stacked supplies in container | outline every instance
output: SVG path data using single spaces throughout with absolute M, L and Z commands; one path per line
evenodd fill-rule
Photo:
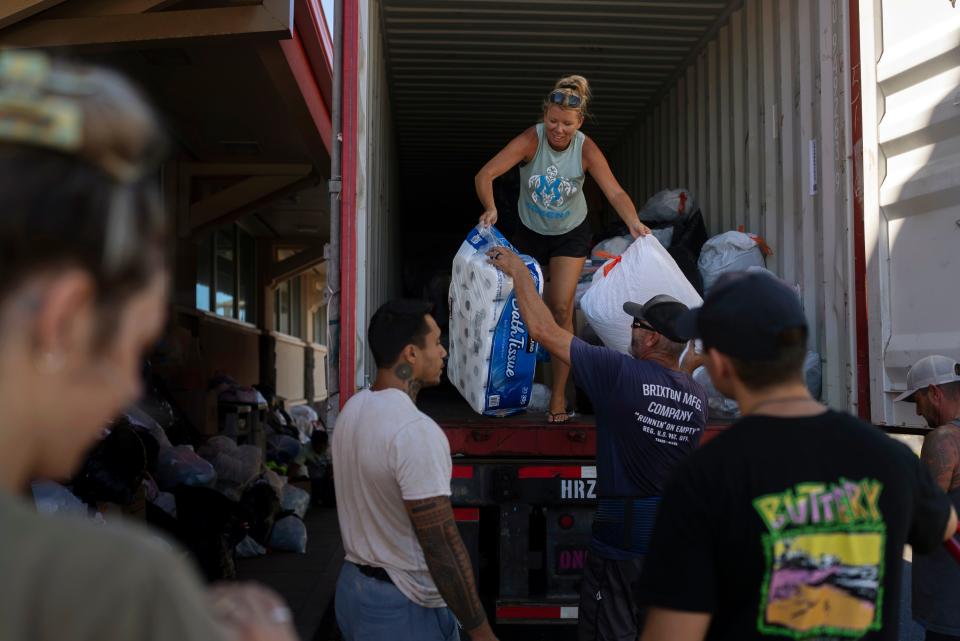
M 503 247 L 516 251 L 497 229 L 477 226 L 467 237 L 454 259 L 449 297 L 450 321 L 450 341 L 447 373 L 450 380 L 477 413 L 494 416 L 505 416 L 525 410 L 530 400 L 536 363 L 536 344 L 530 337 L 513 293 L 513 281 L 490 264 L 486 252 L 495 247 Z M 543 280 L 541 269 L 535 260 L 527 256 L 521 256 L 533 276 L 537 291 L 542 294 Z

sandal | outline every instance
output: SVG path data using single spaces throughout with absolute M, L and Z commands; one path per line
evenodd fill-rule
M 564 411 L 555 413 L 547 412 L 548 424 L 563 424 L 567 423 L 577 415 L 574 411 Z

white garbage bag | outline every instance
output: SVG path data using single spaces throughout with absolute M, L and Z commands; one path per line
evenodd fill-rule
M 623 254 L 630 245 L 633 239 L 629 234 L 622 236 L 615 236 L 604 240 L 596 244 L 591 253 L 591 258 L 606 260 Z
M 310 493 L 289 483 L 283 487 L 281 495 L 281 504 L 284 511 L 292 511 L 302 519 L 305 517 L 310 504 Z
M 532 397 L 528 406 L 528 410 L 534 412 L 548 412 L 552 393 L 549 387 L 540 383 L 535 383 L 533 387 Z
M 484 415 L 504 416 L 523 411 L 529 403 L 536 364 L 536 344 L 530 337 L 513 293 L 513 281 L 490 264 L 485 252 L 499 245 L 516 251 L 495 227 L 485 228 L 478 226 L 469 235 L 454 258 L 449 296 L 450 321 L 449 328 L 449 351 L 447 375 L 475 411 Z M 527 256 L 521 256 L 533 276 L 537 291 L 542 294 L 543 280 L 541 269 L 535 260 Z
M 734 400 L 724 396 L 714 386 L 705 367 L 701 366 L 694 371 L 693 375 L 693 379 L 703 387 L 707 394 L 708 406 L 708 415 L 710 419 L 725 418 L 735 418 L 740 416 L 738 403 Z
M 651 229 L 652 234 L 665 248 L 669 248 L 672 242 L 674 231 L 674 227 L 671 226 L 659 229 Z
M 642 304 L 657 295 L 664 294 L 672 296 L 689 307 L 696 307 L 703 303 L 701 298 L 663 246 L 652 235 L 636 239 L 620 257 L 607 262 L 594 276 L 593 284 L 581 300 L 580 305 L 588 321 L 606 346 L 629 355 L 631 338 L 631 317 L 622 310 L 623 303 L 630 301 Z
M 726 273 L 746 270 L 751 267 L 764 267 L 765 263 L 763 254 L 757 241 L 747 233 L 736 231 L 729 231 L 713 237 L 704 244 L 698 263 L 699 270 L 703 279 L 704 291 L 708 292 L 719 277 Z
M 71 514 L 81 516 L 89 516 L 89 508 L 82 501 L 67 488 L 53 481 L 36 481 L 31 484 L 31 488 L 37 510 L 41 514 Z
M 250 536 L 246 536 L 235 548 L 235 553 L 238 558 L 252 558 L 265 555 L 268 551 Z
M 191 486 L 210 487 L 216 483 L 216 473 L 211 463 L 201 458 L 188 444 L 174 447 L 160 449 L 158 456 L 156 481 L 162 490 L 171 490 L 181 484 Z
M 151 503 L 155 506 L 159 508 L 176 519 L 177 514 L 175 497 L 172 493 L 160 491 Z
M 291 407 L 288 412 L 292 419 L 300 434 L 300 441 L 305 444 L 310 442 L 310 437 L 319 424 L 319 416 L 315 409 L 308 405 L 303 404 Z
M 740 416 L 739 406 L 736 401 L 725 396 L 719 392 L 713 384 L 705 367 L 701 366 L 694 371 L 693 379 L 702 385 L 707 393 L 709 413 L 709 418 L 736 418 Z M 808 349 L 803 367 L 806 386 L 815 399 L 819 399 L 822 393 L 822 367 L 820 354 Z
M 298 517 L 293 514 L 276 521 L 271 532 L 268 544 L 270 548 L 280 551 L 285 551 L 306 554 L 308 535 L 304 522 Z
M 638 213 L 641 220 L 652 222 L 674 222 L 678 221 L 696 210 L 696 203 L 692 194 L 685 188 L 663 190 L 650 197 Z
M 822 395 L 822 363 L 820 354 L 814 351 L 808 351 L 805 358 L 804 365 L 804 376 L 806 385 L 811 394 L 814 398 L 819 400 Z

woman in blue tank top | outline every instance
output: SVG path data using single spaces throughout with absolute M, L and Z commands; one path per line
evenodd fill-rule
M 543 122 L 532 126 L 511 141 L 479 171 L 475 178 L 477 194 L 485 210 L 480 219 L 481 224 L 488 226 L 495 224 L 498 217 L 493 194 L 492 181 L 520 163 L 520 194 L 518 209 L 522 224 L 513 241 L 517 248 L 538 260 L 548 275 L 544 297 L 557 322 L 568 331 L 573 331 L 573 301 L 578 280 L 591 247 L 592 234 L 587 219 L 587 205 L 583 190 L 585 175 L 589 172 L 625 223 L 634 238 L 650 232 L 640 221 L 634 204 L 613 175 L 603 154 L 595 143 L 580 131 L 591 92 L 584 76 L 574 75 L 560 79 L 543 103 Z M 570 370 L 567 365 L 554 361 L 552 392 L 548 421 L 561 424 L 570 418 L 564 393 Z

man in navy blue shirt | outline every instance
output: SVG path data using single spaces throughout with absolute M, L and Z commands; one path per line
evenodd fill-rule
M 527 267 L 514 253 L 499 247 L 489 253 L 491 263 L 513 279 L 516 298 L 532 339 L 538 341 L 553 357 L 571 365 L 577 384 L 589 395 L 596 412 L 598 503 L 581 591 L 578 633 L 580 641 L 618 641 L 638 638 L 642 616 L 634 595 L 647 548 L 660 495 L 673 469 L 697 446 L 706 424 L 707 399 L 704 389 L 678 364 L 685 345 L 673 330 L 674 320 L 688 308 L 665 294 L 642 303 L 624 303 L 624 322 L 632 322 L 631 356 L 607 348 L 588 345 L 558 325 L 537 292 Z

